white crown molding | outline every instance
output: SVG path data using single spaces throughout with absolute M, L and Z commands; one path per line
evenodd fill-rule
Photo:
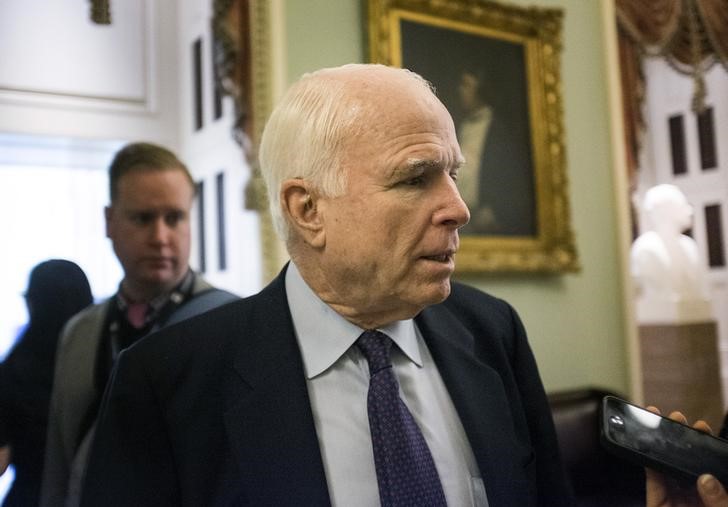
M 79 111 L 127 113 L 136 114 L 154 114 L 158 112 L 159 93 L 156 67 L 158 47 L 157 40 L 157 33 L 160 29 L 157 16 L 157 0 L 139 0 L 141 4 L 142 45 L 143 49 L 141 67 L 143 86 L 141 96 L 126 95 L 76 93 L 66 90 L 55 90 L 48 87 L 14 87 L 0 81 L 0 104 L 25 107 L 52 108 Z M 87 15 L 87 12 L 79 12 L 79 16 Z

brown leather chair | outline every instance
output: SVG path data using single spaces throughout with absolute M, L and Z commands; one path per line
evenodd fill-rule
M 563 462 L 579 507 L 627 507 L 636 506 L 645 507 L 645 481 L 643 469 L 607 453 L 601 445 L 599 438 L 599 417 L 601 401 L 605 395 L 613 395 L 625 398 L 619 394 L 596 388 L 587 388 L 549 393 L 549 398 Z

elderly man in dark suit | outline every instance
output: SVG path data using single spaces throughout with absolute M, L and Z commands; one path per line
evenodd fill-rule
M 546 396 L 523 328 L 514 310 L 505 302 L 451 281 L 459 229 L 470 217 L 454 183 L 463 160 L 450 116 L 424 80 L 409 71 L 376 65 L 349 65 L 306 75 L 292 87 L 269 119 L 260 147 L 260 163 L 268 186 L 271 211 L 292 259 L 279 276 L 259 294 L 164 330 L 123 353 L 106 396 L 86 478 L 83 506 L 339 505 L 566 506 L 572 504 L 562 469 Z

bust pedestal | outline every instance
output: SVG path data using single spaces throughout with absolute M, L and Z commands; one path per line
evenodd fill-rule
M 635 240 L 631 250 L 631 271 L 638 289 L 637 308 L 639 327 L 644 399 L 645 403 L 657 406 L 664 414 L 679 409 L 691 420 L 704 419 L 717 431 L 722 423 L 723 405 L 718 349 L 717 328 L 711 307 L 704 261 L 697 244 L 693 238 L 682 233 L 692 224 L 693 209 L 679 187 L 669 184 L 659 184 L 647 190 L 642 206 L 649 228 Z
M 645 404 L 658 406 L 664 415 L 674 410 L 680 410 L 692 421 L 699 419 L 706 420 L 717 433 L 724 417 L 716 322 L 712 319 L 709 302 L 700 300 L 687 302 L 660 303 L 661 312 L 657 312 L 655 307 L 643 302 L 641 310 L 638 302 L 639 329 L 644 398 Z
M 705 299 L 679 299 L 655 296 L 653 297 L 642 297 L 637 299 L 636 304 L 636 311 L 637 319 L 640 324 L 682 324 L 713 321 L 712 307 L 709 301 Z

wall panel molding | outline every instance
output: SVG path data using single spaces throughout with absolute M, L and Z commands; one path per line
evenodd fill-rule
M 142 114 L 156 114 L 158 103 L 155 66 L 157 58 L 157 39 L 156 0 L 128 0 L 112 3 L 112 25 L 95 25 L 89 20 L 87 1 L 73 0 L 74 9 L 65 2 L 46 0 L 27 2 L 23 0 L 3 0 L 4 21 L 0 21 L 0 103 L 21 106 L 105 112 L 124 112 Z

